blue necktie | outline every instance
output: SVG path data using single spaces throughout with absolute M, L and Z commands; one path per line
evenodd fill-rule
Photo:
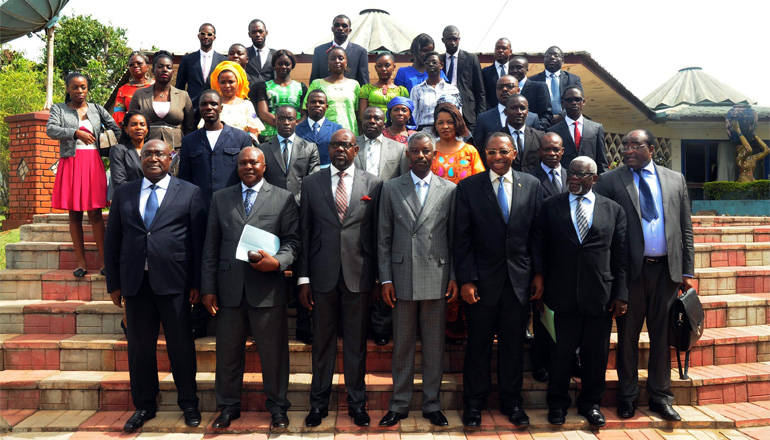
M 449 62 L 448 70 L 445 72 L 447 77 L 447 82 L 451 84 L 452 83 L 454 66 L 454 56 L 450 55 L 446 54 L 450 59 L 450 64 Z
M 252 189 L 247 189 L 246 192 L 246 197 L 244 203 L 244 208 L 246 216 L 248 217 L 253 206 L 254 199 L 253 201 L 252 196 L 253 195 L 255 191 Z
M 151 192 L 149 197 L 146 203 L 145 209 L 144 222 L 147 228 L 149 228 L 157 212 L 158 208 L 158 201 L 157 197 L 156 190 L 158 186 L 154 184 L 150 185 Z
M 551 73 L 551 83 L 550 87 L 551 91 L 551 95 L 552 111 L 554 115 L 560 114 L 562 110 L 560 100 L 560 90 L 557 78 L 554 73 Z
M 503 218 L 506 224 L 509 222 L 510 213 L 510 209 L 508 205 L 507 197 L 505 191 L 503 183 L 505 177 L 498 177 L 499 185 L 497 195 L 498 202 L 500 206 L 501 210 L 503 214 Z
M 639 176 L 639 185 L 640 201 L 642 218 L 648 222 L 659 217 L 651 190 L 648 184 L 643 177 L 643 169 L 633 171 Z
M 320 129 L 320 124 L 319 126 L 318 122 L 314 122 L 312 126 L 312 128 L 315 136 L 316 135 L 317 135 Z

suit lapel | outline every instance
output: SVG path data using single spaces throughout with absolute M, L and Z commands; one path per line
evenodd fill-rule
M 661 200 L 663 212 L 659 213 L 661 219 L 663 219 L 669 203 L 670 199 L 670 192 L 667 191 L 669 182 L 667 181 L 664 182 L 665 178 L 663 174 L 660 172 L 660 168 L 653 163 L 654 168 L 656 173 L 657 179 L 659 183 L 661 195 Z M 665 225 L 665 219 L 664 222 Z
M 346 214 L 345 221 L 349 218 L 351 213 L 355 210 L 361 199 L 364 194 L 366 183 L 363 170 L 356 169 L 354 172 L 352 189 L 351 190 L 351 195 L 350 202 L 347 208 Z
M 271 151 L 278 164 L 280 164 L 280 170 L 286 174 L 286 165 L 284 162 L 281 152 L 281 147 L 280 142 L 277 137 L 276 137 L 267 144 L 267 146 Z
M 133 145 L 128 145 L 128 150 L 127 155 L 134 163 L 141 171 L 141 160 L 135 148 L 133 148 Z
M 195 55 L 193 65 L 193 69 L 195 72 L 196 77 L 200 80 L 201 80 L 201 83 L 205 83 L 207 79 L 203 78 L 202 66 L 200 60 L 200 50 L 193 52 Z M 213 63 L 213 56 L 212 58 L 212 65 Z
M 557 205 L 560 215 L 563 224 L 567 225 L 568 233 L 571 240 L 578 245 L 581 244 L 573 221 L 571 215 L 570 201 L 570 197 L 568 195 L 564 198 L 564 202 Z
M 589 242 L 595 232 L 596 227 L 595 229 L 594 225 L 599 225 L 603 224 L 606 220 L 604 217 L 604 202 L 599 200 L 598 197 L 595 197 L 594 209 L 593 214 L 593 218 L 589 229 L 584 238 L 583 243 Z
M 244 203 L 242 187 L 241 185 L 236 186 L 231 193 L 232 201 L 238 212 L 243 220 L 246 221 L 246 217 Z
M 168 210 L 168 206 L 172 204 L 179 190 L 180 183 L 176 178 L 172 177 L 169 183 L 168 188 L 161 204 L 153 220 L 148 229 L 151 230 L 154 226 L 159 224 L 164 214 Z
M 271 185 L 265 180 L 258 194 L 247 219 L 246 218 L 247 223 L 255 214 L 264 203 L 269 196 L 269 192 L 271 191 Z
M 512 228 L 514 223 L 513 218 L 513 213 L 516 213 L 518 210 L 517 206 L 521 201 L 521 197 L 520 192 L 517 188 L 521 188 L 521 174 L 517 172 L 512 170 L 512 193 L 511 202 L 509 208 L 509 217 L 508 228 Z
M 556 130 L 558 134 L 562 137 L 565 150 L 569 148 L 577 154 L 577 149 L 571 134 L 570 129 L 565 120 L 557 125 L 557 129 Z
M 228 138 L 230 135 L 230 130 L 228 130 L 226 124 L 223 128 L 221 133 L 217 140 L 216 144 L 214 146 L 211 150 L 213 152 L 217 150 L 221 145 L 223 149 L 225 147 L 224 146 L 227 142 Z M 207 139 L 207 136 L 203 136 L 206 137 Z M 208 143 L 208 138 L 207 141 Z
M 632 169 L 628 167 L 624 167 L 624 170 L 620 172 L 620 176 L 621 180 L 636 211 L 638 219 L 641 223 L 641 213 L 638 190 L 637 190 L 634 182 L 633 173 Z
M 413 215 L 414 220 L 418 218 L 421 212 L 422 208 L 420 205 L 419 198 L 414 187 L 412 179 L 410 173 L 407 178 L 401 179 L 399 189 L 401 193 L 411 210 Z
M 324 181 L 321 187 L 322 196 L 327 202 L 335 218 L 338 218 L 337 213 L 335 201 L 335 196 L 331 188 L 331 168 L 326 168 L 321 171 L 324 173 Z
M 485 171 L 486 179 L 480 179 L 480 183 L 482 192 L 486 195 L 490 202 L 496 207 L 496 212 L 500 213 L 500 218 L 503 219 L 502 212 L 495 193 L 491 182 L 490 177 L 489 171 Z
M 425 203 L 420 212 L 420 214 L 415 225 L 414 230 L 415 232 L 423 224 L 435 207 L 445 190 L 445 184 L 442 179 L 436 176 L 432 176 L 428 192 Z M 415 192 L 414 188 L 412 192 Z
M 138 218 L 140 223 L 144 226 L 144 222 L 141 213 L 140 208 L 141 198 L 141 194 L 143 183 L 143 179 L 139 179 L 138 190 L 132 196 L 132 214 Z M 144 227 L 148 230 L 149 228 Z

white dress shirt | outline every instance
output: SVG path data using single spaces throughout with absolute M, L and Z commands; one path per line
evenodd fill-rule
M 200 61 L 204 83 L 208 79 L 210 72 L 211 74 L 211 69 L 213 60 L 213 56 L 214 52 L 212 47 L 208 52 L 204 52 L 203 49 L 199 50 L 200 54 Z
M 251 187 L 246 186 L 241 180 L 242 195 L 242 199 L 245 207 L 246 197 L 246 192 L 249 188 L 255 191 L 254 197 L 254 201 L 255 201 L 264 183 L 264 179 L 261 179 L 258 183 Z
M 578 128 L 581 135 L 581 141 L 584 135 L 584 119 L 582 114 L 576 121 L 572 119 L 565 115 L 564 119 L 568 126 L 568 129 L 572 138 L 574 144 L 575 140 L 574 123 L 578 121 Z M 575 146 L 579 149 L 579 144 Z
M 554 98 L 551 93 L 551 83 L 553 80 L 552 76 L 552 72 L 550 72 L 546 70 L 545 72 L 546 78 L 546 83 L 548 87 L 549 93 L 550 96 L 551 94 L 551 100 L 555 99 Z M 553 75 L 555 75 L 555 80 L 557 81 L 557 85 L 556 89 L 560 91 L 561 89 L 559 88 L 560 84 L 560 78 L 561 70 L 554 72 L 553 71 Z M 555 97 L 559 99 L 562 97 L 558 96 L 560 97 Z
M 323 116 L 317 121 L 315 121 L 308 116 L 307 120 L 307 124 L 310 128 L 312 133 L 317 134 L 314 130 L 313 132 L 313 127 L 314 123 L 318 123 L 319 127 L 319 132 L 321 127 L 322 127 L 324 123 L 326 118 Z
M 502 104 L 498 103 L 498 110 L 500 119 L 500 123 L 503 128 L 507 125 L 507 116 L 505 113 L 506 107 Z
M 586 217 L 589 229 L 591 228 L 592 224 L 596 194 L 591 190 L 581 197 L 584 197 L 581 203 L 583 211 Z M 580 241 L 580 232 L 577 223 L 576 217 L 577 199 L 577 195 L 570 193 L 569 196 L 570 213 L 574 228 Z
M 521 159 L 523 154 L 524 144 L 525 140 L 524 131 L 525 126 L 518 129 L 506 124 L 507 127 L 511 135 L 514 140 L 514 146 L 517 150 L 517 157 Z
M 366 137 L 366 146 L 367 150 L 365 155 L 366 171 L 372 174 L 379 176 L 379 167 L 382 148 L 382 140 L 384 136 L 381 133 L 381 135 L 373 139 Z
M 511 207 L 512 202 L 513 182 L 512 178 L 513 172 L 511 167 L 506 174 L 502 176 L 491 170 L 490 169 L 489 173 L 495 196 L 497 195 L 498 189 L 500 183 L 498 179 L 502 177 L 504 178 L 503 183 L 503 188 L 506 194 L 509 210 Z M 514 217 L 513 216 L 513 212 L 511 212 L 510 218 Z
M 259 53 L 259 58 L 261 63 L 260 67 L 260 71 L 263 68 L 266 62 L 269 55 L 270 49 L 269 49 L 266 44 L 262 49 L 257 48 L 254 44 L 253 47 L 254 51 L 255 49 L 255 58 Z
M 209 142 L 211 150 L 213 151 L 220 136 L 223 130 L 224 129 L 219 129 L 221 130 L 205 130 L 205 132 Z
M 556 168 L 553 169 L 549 167 L 542 162 L 540 164 L 542 169 L 543 169 L 548 176 L 550 182 L 551 178 L 551 171 L 554 170 L 556 175 L 556 179 L 559 180 L 560 186 L 564 187 L 563 186 L 561 174 L 563 170 L 563 169 L 559 163 Z
M 287 163 L 291 163 L 291 156 L 295 139 L 295 134 L 292 134 L 289 138 L 285 138 L 279 135 L 276 135 L 279 145 L 281 155 L 283 154 L 283 150 L 284 146 L 283 143 L 285 139 L 289 140 L 287 156 Z
M 667 244 L 665 234 L 665 224 L 661 188 L 653 162 L 652 161 L 642 169 L 642 174 L 649 187 L 652 194 L 656 209 L 659 217 L 649 222 L 642 218 L 642 227 L 644 239 L 644 256 L 653 257 L 657 257 L 667 255 Z M 639 178 L 638 174 L 633 172 L 634 183 L 639 194 Z
M 521 94 L 521 91 L 524 87 L 526 83 L 529 80 L 525 77 L 523 78 L 518 83 Z
M 452 65 L 452 79 L 451 84 L 457 86 L 458 61 L 459 47 L 458 47 L 457 51 L 453 54 L 446 53 L 446 61 L 445 66 L 447 69 Z M 452 64 L 452 58 L 454 61 Z
M 414 184 L 416 192 L 420 201 L 421 205 L 424 206 L 430 188 L 430 184 L 433 174 L 432 172 L 429 172 L 425 179 L 421 179 L 417 176 L 410 169 L 410 174 Z M 418 187 L 418 183 L 422 185 L 422 194 Z
M 501 64 L 497 61 L 496 60 L 494 64 L 495 66 L 495 71 L 497 72 L 498 76 L 499 78 L 508 74 L 508 65 L 507 63 Z M 500 76 L 500 70 L 501 66 L 504 70 L 504 74 Z

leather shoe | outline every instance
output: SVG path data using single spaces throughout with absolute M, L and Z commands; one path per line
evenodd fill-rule
M 190 427 L 198 427 L 201 422 L 201 413 L 197 407 L 188 407 L 183 412 L 186 425 Z
M 348 413 L 350 417 L 352 417 L 355 425 L 363 427 L 368 427 L 370 423 L 370 418 L 365 408 L 361 407 L 359 408 L 349 409 Z
M 636 403 L 629 401 L 623 401 L 619 403 L 617 410 L 619 417 L 623 419 L 629 419 L 634 417 L 636 408 Z
M 318 426 L 322 423 L 322 419 L 328 416 L 328 410 L 321 411 L 320 409 L 312 408 L 309 412 L 305 419 L 305 427 L 314 427 Z
M 567 411 L 561 408 L 552 408 L 548 410 L 548 415 L 547 417 L 550 424 L 555 425 L 561 425 L 565 424 Z
M 297 332 L 296 337 L 297 340 L 302 342 L 307 345 L 312 345 L 314 338 L 312 333 L 308 332 Z
M 586 418 L 590 425 L 598 427 L 602 427 L 606 425 L 606 421 L 604 416 L 601 411 L 597 408 L 592 408 L 585 410 L 578 410 L 578 414 Z
M 475 407 L 467 407 L 464 411 L 462 417 L 462 421 L 464 426 L 471 428 L 476 428 L 480 427 L 481 421 L 481 413 L 479 409 Z
M 227 428 L 230 426 L 232 420 L 236 420 L 236 419 L 240 418 L 240 411 L 227 411 L 223 410 L 218 417 L 217 417 L 212 425 L 212 428 L 220 429 Z
M 272 414 L 272 427 L 277 428 L 287 428 L 289 425 L 289 421 L 286 412 L 280 413 Z
M 522 407 L 516 406 L 511 408 L 511 412 L 509 415 L 509 421 L 518 427 L 525 427 L 530 425 L 530 421 L 528 416 Z
M 388 411 L 379 423 L 379 426 L 384 427 L 391 427 L 397 425 L 399 421 L 408 417 L 408 413 L 406 416 L 395 411 Z
M 544 383 L 548 382 L 548 380 L 549 376 L 547 371 L 544 367 L 540 367 L 540 368 L 534 370 L 532 374 L 534 379 L 539 382 Z
M 145 422 L 155 418 L 156 414 L 156 411 L 140 410 L 136 410 L 132 416 L 128 420 L 125 424 L 123 430 L 125 432 L 133 432 L 142 427 Z
M 389 335 L 375 334 L 373 338 L 374 341 L 376 345 L 381 346 L 386 345 L 390 340 Z
M 429 413 L 423 413 L 423 418 L 428 419 L 432 425 L 439 426 L 449 426 L 447 419 L 441 411 L 434 411 Z
M 658 404 L 650 401 L 649 406 L 650 411 L 657 413 L 661 418 L 667 421 L 681 421 L 680 415 L 675 411 L 671 405 L 665 404 Z

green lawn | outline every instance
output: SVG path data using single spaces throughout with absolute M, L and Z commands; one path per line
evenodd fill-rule
M 13 230 L 0 232 L 0 270 L 4 270 L 6 267 L 6 261 L 5 248 L 6 244 L 19 242 L 20 238 L 20 231 L 18 228 Z M 0 215 L 0 223 L 5 220 L 5 216 Z

